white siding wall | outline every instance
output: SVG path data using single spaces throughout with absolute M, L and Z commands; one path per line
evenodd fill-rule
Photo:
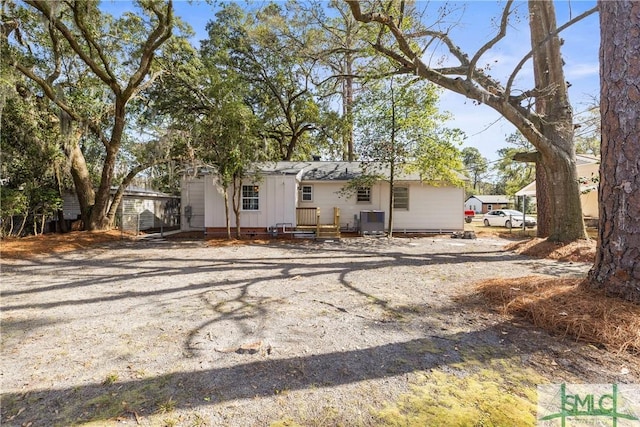
M 354 229 L 360 217 L 360 212 L 367 210 L 380 210 L 385 212 L 385 227 L 388 220 L 389 199 L 387 183 L 376 184 L 371 190 L 371 203 L 357 203 L 355 195 L 348 197 L 338 195 L 344 184 L 340 182 L 306 182 L 301 185 L 313 185 L 313 200 L 303 202 L 295 175 L 269 175 L 254 184 L 259 185 L 259 211 L 242 211 L 241 216 L 241 227 L 266 228 L 281 223 L 295 224 L 296 207 L 319 207 L 321 214 L 320 221 L 325 225 L 333 222 L 334 207 L 340 208 L 340 223 L 343 228 Z M 401 183 L 397 185 L 409 185 L 409 210 L 394 210 L 394 230 L 398 232 L 407 231 L 451 231 L 464 229 L 464 191 L 460 188 L 443 186 L 435 187 L 418 183 Z M 221 189 L 216 186 L 212 176 L 182 180 L 182 230 L 202 229 L 204 227 L 225 227 L 224 201 Z M 184 216 L 185 206 L 192 206 L 192 216 L 190 225 Z M 231 227 L 235 227 L 235 219 L 232 212 Z M 255 183 L 246 180 L 245 185 L 250 185 Z
M 262 180 L 254 182 L 249 180 L 244 181 L 242 185 L 259 185 L 259 211 L 242 211 L 240 215 L 240 224 L 242 228 L 267 228 L 280 223 L 288 223 L 295 224 L 296 188 L 296 180 L 294 175 L 270 175 L 262 177 Z M 205 222 L 205 227 L 226 227 L 226 215 L 224 207 L 224 197 L 222 189 L 212 180 L 205 184 L 204 200 Z M 229 205 L 231 220 L 231 227 L 235 227 L 236 223 L 231 202 L 231 190 L 229 190 Z
M 69 220 L 74 220 L 79 219 L 81 214 L 81 210 L 79 202 L 77 197 L 75 193 L 71 192 L 64 192 L 62 197 L 63 201 L 63 211 L 64 219 Z
M 267 176 L 260 184 L 260 211 L 261 213 L 259 227 L 267 227 L 274 226 L 279 223 L 289 223 L 295 225 L 296 206 L 298 195 L 296 189 L 296 178 L 292 175 L 275 175 Z
M 359 218 L 360 210 L 380 210 L 379 198 L 379 192 L 372 188 L 372 203 L 357 203 L 355 195 L 348 197 L 338 195 L 345 183 L 325 182 L 305 183 L 301 185 L 313 185 L 313 202 L 299 200 L 298 207 L 313 207 L 320 208 L 320 222 L 323 224 L 332 224 L 333 220 L 334 212 L 333 208 L 337 206 L 340 210 L 340 223 L 341 227 L 354 228 L 356 224 L 354 222 L 354 214 Z
M 279 223 L 288 223 L 295 224 L 296 183 L 294 175 L 266 175 L 258 182 L 246 181 L 242 185 L 255 185 L 259 186 L 259 211 L 241 211 L 240 222 L 242 227 L 255 228 L 267 228 L 275 225 Z
M 224 203 L 224 195 L 222 189 L 217 185 L 217 180 L 212 177 L 211 180 L 206 182 L 204 192 L 204 200 L 205 212 L 204 227 L 225 227 L 226 225 Z M 229 207 L 231 213 L 232 211 L 232 195 L 230 190 L 229 192 Z M 232 217 L 230 224 L 232 227 L 236 226 Z
M 394 210 L 394 230 L 399 231 L 447 231 L 462 230 L 464 226 L 463 212 L 464 208 L 464 191 L 460 188 L 447 186 L 435 187 L 428 185 L 414 182 L 409 184 L 405 183 L 398 183 L 397 185 L 409 185 L 409 210 Z M 388 223 L 389 199 L 389 188 L 387 183 L 380 183 L 373 186 L 371 193 L 371 203 L 357 203 L 355 195 L 348 197 L 339 197 L 338 193 L 344 184 L 340 183 L 323 182 L 305 183 L 301 185 L 313 185 L 313 201 L 307 202 L 299 201 L 299 207 L 319 207 L 321 212 L 320 221 L 325 224 L 333 223 L 333 207 L 340 207 L 340 222 L 342 227 L 354 228 L 355 218 L 359 219 L 361 210 L 380 210 L 385 212 L 385 229 Z
M 465 210 L 472 210 L 476 213 L 481 213 L 482 211 L 482 202 L 476 198 L 474 197 L 470 197 L 464 204 Z
M 194 230 L 202 230 L 204 226 L 205 212 L 205 179 L 210 181 L 210 178 L 206 177 L 183 178 L 181 181 L 181 230 L 185 231 Z M 190 221 L 188 221 L 185 212 L 187 205 L 191 207 L 192 216 Z
M 413 183 L 409 188 L 409 210 L 394 210 L 394 230 L 398 232 L 407 231 L 458 231 L 464 228 L 463 212 L 464 208 L 464 192 L 462 188 L 447 186 L 433 186 L 417 183 Z

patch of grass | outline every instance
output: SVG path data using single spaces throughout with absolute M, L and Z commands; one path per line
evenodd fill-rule
M 157 412 L 162 414 L 174 411 L 176 406 L 176 403 L 171 396 L 170 398 L 166 400 L 159 403 Z
M 62 409 L 59 417 L 60 421 L 59 425 L 81 425 L 96 423 L 95 425 L 105 425 L 105 421 L 114 419 L 123 416 L 129 416 L 134 413 L 140 414 L 149 413 L 163 405 L 168 408 L 167 404 L 172 401 L 169 391 L 160 386 L 160 381 L 152 381 L 142 387 L 126 388 L 128 387 L 108 388 L 103 394 L 87 399 L 80 405 L 71 405 Z M 177 406 L 174 401 L 173 406 Z M 158 416 L 163 415 L 158 412 Z
M 471 361 L 465 368 L 465 362 L 459 363 L 454 373 L 449 369 L 437 369 L 425 374 L 421 381 L 412 387 L 412 391 L 402 396 L 398 401 L 388 405 L 375 413 L 380 426 L 505 426 L 509 425 L 530 426 L 535 425 L 536 401 L 536 384 L 547 381 L 530 369 L 521 367 L 514 359 L 495 359 L 480 365 Z
M 178 425 L 180 421 L 178 419 L 172 418 L 168 418 L 163 420 L 163 423 L 165 427 L 173 427 Z
M 144 405 L 146 399 L 145 395 L 140 391 L 134 390 L 121 393 L 106 393 L 100 396 L 93 398 L 86 402 L 86 407 L 90 412 L 90 418 L 85 420 L 77 420 L 80 421 L 95 421 L 111 419 L 116 417 L 133 409 Z
M 109 373 L 105 378 L 102 383 L 104 385 L 111 385 L 118 381 L 119 377 L 119 375 L 118 374 L 114 372 L 115 373 Z

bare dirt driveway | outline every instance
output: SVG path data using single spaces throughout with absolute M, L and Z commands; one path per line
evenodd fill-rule
M 344 425 L 534 425 L 537 383 L 640 383 L 638 356 L 611 353 L 599 348 L 548 334 L 528 325 L 486 310 L 474 294 L 473 283 L 484 278 L 536 275 L 583 276 L 590 265 L 528 258 L 502 249 L 509 241 L 497 237 L 462 240 L 439 237 L 385 239 L 356 238 L 333 241 L 293 241 L 211 247 L 201 240 L 147 240 L 106 242 L 83 250 L 2 261 L 2 406 L 0 422 L 4 426 L 97 425 L 325 426 Z

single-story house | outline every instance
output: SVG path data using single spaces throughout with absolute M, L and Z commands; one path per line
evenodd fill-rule
M 136 187 L 128 187 L 125 191 L 117 215 L 117 224 L 123 231 L 135 232 L 153 229 L 179 227 L 180 215 L 180 197 L 153 190 Z M 64 219 L 71 222 L 80 219 L 80 206 L 76 194 L 70 191 L 63 194 L 63 211 Z M 116 193 L 117 187 L 110 190 L 112 195 Z
M 576 168 L 580 182 L 581 196 L 580 196 L 583 214 L 584 217 L 597 219 L 599 215 L 598 198 L 598 186 L 600 161 L 599 157 L 585 154 L 576 154 Z M 516 196 L 526 196 L 535 197 L 536 193 L 536 180 L 516 192 Z
M 275 162 L 260 165 L 254 179 L 248 178 L 242 182 L 240 224 L 243 235 L 278 234 L 310 232 L 320 236 L 320 227 L 334 227 L 336 232 L 383 233 L 387 230 L 389 203 L 389 182 L 379 181 L 367 187 L 360 187 L 348 193 L 343 190 L 352 179 L 363 175 L 363 164 L 359 162 L 337 162 L 311 161 L 307 162 Z M 395 199 L 393 232 L 450 232 L 462 230 L 464 226 L 463 209 L 464 194 L 463 189 L 449 184 L 433 185 L 423 182 L 418 174 L 406 173 L 396 177 L 394 187 Z M 182 230 L 202 230 L 209 235 L 226 235 L 226 217 L 224 207 L 223 191 L 212 172 L 201 168 L 197 173 L 184 175 L 181 184 Z M 235 217 L 230 206 L 230 227 L 235 228 Z
M 472 210 L 477 214 L 483 214 L 491 210 L 500 209 L 512 209 L 514 204 L 511 197 L 506 195 L 476 195 L 474 196 L 470 196 L 464 203 L 465 210 Z

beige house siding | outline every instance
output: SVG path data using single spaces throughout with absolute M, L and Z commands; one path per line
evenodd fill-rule
M 342 177 L 324 176 L 325 171 L 340 173 L 353 170 L 351 164 L 346 168 L 340 162 L 330 163 L 335 169 L 323 169 L 321 164 L 298 163 L 290 164 L 277 164 L 254 181 L 246 180 L 243 185 L 255 185 L 259 187 L 259 210 L 241 211 L 240 226 L 254 234 L 264 232 L 282 224 L 296 227 L 296 208 L 319 208 L 321 224 L 334 224 L 334 207 L 339 209 L 339 225 L 342 230 L 357 231 L 362 211 L 383 211 L 386 229 L 389 216 L 389 183 L 382 181 L 372 185 L 370 202 L 358 202 L 355 194 L 346 194 L 341 190 L 349 182 Z M 464 228 L 463 208 L 464 192 L 461 188 L 445 185 L 436 187 L 416 180 L 397 181 L 396 186 L 408 186 L 409 209 L 394 209 L 394 229 L 401 232 L 458 231 Z M 223 191 L 210 176 L 184 179 L 183 190 L 183 206 L 192 205 L 193 213 L 190 227 L 202 227 L 218 231 L 225 226 L 225 217 Z M 317 173 L 318 180 L 303 180 L 304 172 L 308 168 Z M 302 200 L 304 186 L 311 186 L 311 200 Z M 235 217 L 231 211 L 231 227 L 235 227 Z M 202 216 L 203 222 L 196 222 L 196 216 Z M 198 197 L 202 199 L 202 203 L 195 202 Z

